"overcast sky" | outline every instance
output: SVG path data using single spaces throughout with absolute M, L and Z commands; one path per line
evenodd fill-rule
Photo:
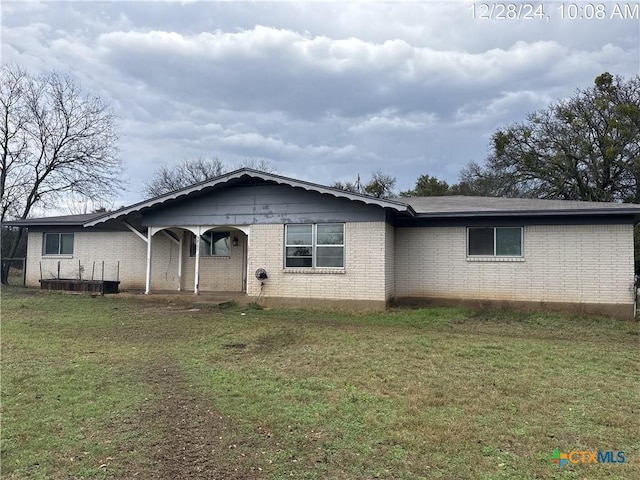
M 472 160 L 482 162 L 488 151 L 490 135 L 498 128 L 524 119 L 526 114 L 591 85 L 595 77 L 605 71 L 628 77 L 640 73 L 640 21 L 614 17 L 614 5 L 633 7 L 638 1 L 606 2 L 605 19 L 562 19 L 562 10 L 569 2 L 543 2 L 545 18 L 510 20 L 474 18 L 470 1 L 323 2 L 307 1 L 285 2 L 2 2 L 2 61 L 17 63 L 33 71 L 55 69 L 70 73 L 87 92 L 97 94 L 112 105 L 118 117 L 119 147 L 128 189 L 114 202 L 116 207 L 143 199 L 142 186 L 158 164 L 170 165 L 188 158 L 214 156 L 231 165 L 249 159 L 268 162 L 279 174 L 324 184 L 355 180 L 358 173 L 365 179 L 378 169 L 397 178 L 397 191 L 411 189 L 420 174 L 431 174 L 454 184 L 461 168 Z M 593 13 L 583 9 L 596 3 L 578 3 L 580 15 Z M 491 13 L 476 2 L 476 16 Z

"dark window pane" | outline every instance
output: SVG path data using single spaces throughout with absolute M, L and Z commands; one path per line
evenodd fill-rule
M 286 252 L 287 250 L 287 257 L 307 257 L 311 258 L 312 255 L 310 247 L 287 247 Z
M 286 247 L 286 267 L 312 267 L 313 263 L 312 262 L 311 248 L 303 247 Z
M 496 255 L 503 256 L 522 256 L 522 228 L 496 228 Z
M 191 257 L 194 257 L 196 253 L 195 235 L 191 233 L 189 233 L 190 251 L 189 253 Z
M 475 255 L 494 255 L 494 228 L 468 228 L 468 255 L 472 256 Z
M 206 232 L 200 236 L 200 256 L 211 256 L 212 252 L 212 241 L 211 232 Z
M 230 234 L 229 232 L 211 232 L 212 236 L 212 246 L 213 250 L 212 254 L 218 256 L 229 256 Z
M 344 247 L 317 247 L 316 251 L 317 255 L 316 263 L 317 261 L 317 267 L 327 267 L 340 268 L 344 266 Z
M 311 258 L 301 257 L 295 257 L 289 258 L 288 256 L 287 260 L 286 267 L 302 267 L 306 268 L 308 267 L 312 267 L 312 260 Z
M 60 253 L 69 255 L 73 254 L 74 240 L 74 234 L 61 234 L 60 236 L 61 238 Z
M 45 234 L 45 255 L 55 255 L 59 254 L 59 246 L 60 234 Z

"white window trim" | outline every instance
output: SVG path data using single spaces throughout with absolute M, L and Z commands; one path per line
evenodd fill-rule
M 525 261 L 524 226 L 474 226 L 472 227 L 466 227 L 466 258 L 469 261 L 484 262 L 521 262 Z M 494 255 L 469 255 L 469 247 L 470 237 L 469 230 L 473 228 L 489 228 L 493 229 L 493 247 Z M 521 233 L 520 236 L 520 247 L 521 255 L 498 255 L 495 253 L 497 249 L 497 240 L 496 229 L 499 228 L 519 228 Z
M 340 222 L 328 222 L 324 223 L 299 223 L 285 224 L 284 237 L 283 268 L 288 272 L 300 273 L 314 271 L 320 271 L 337 272 L 341 273 L 345 270 L 346 256 L 346 231 L 345 224 Z M 300 226 L 309 224 L 312 228 L 312 244 L 310 245 L 312 250 L 312 266 L 308 267 L 292 266 L 287 266 L 287 248 L 300 247 L 308 247 L 309 245 L 291 245 L 287 243 L 287 230 L 289 225 Z M 317 229 L 318 225 L 341 225 L 343 230 L 343 243 L 338 245 L 328 245 L 322 244 L 318 245 L 317 240 Z M 324 247 L 331 247 L 342 248 L 342 266 L 338 267 L 321 267 L 317 266 L 317 246 Z

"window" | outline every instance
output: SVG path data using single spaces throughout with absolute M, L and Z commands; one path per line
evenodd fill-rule
M 224 231 L 208 231 L 200 236 L 200 256 L 230 256 L 230 232 Z M 191 235 L 190 246 L 190 256 L 195 256 L 196 250 L 195 235 Z
M 44 233 L 44 255 L 72 255 L 74 247 L 74 233 Z
M 467 251 L 468 256 L 522 256 L 523 246 L 523 231 L 522 227 L 469 227 L 467 230 Z
M 344 224 L 292 224 L 285 227 L 285 267 L 328 268 L 344 268 Z

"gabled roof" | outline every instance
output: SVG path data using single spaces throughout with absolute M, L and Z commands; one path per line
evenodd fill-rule
M 247 168 L 243 168 L 200 183 L 146 200 L 113 212 L 51 217 L 9 221 L 4 225 L 23 226 L 75 226 L 92 227 L 119 219 L 140 218 L 141 213 L 152 208 L 158 208 L 191 196 L 203 194 L 227 187 L 255 182 L 283 185 L 381 207 L 408 217 L 429 218 L 499 217 L 532 216 L 537 217 L 552 216 L 621 215 L 634 217 L 635 221 L 640 221 L 640 205 L 634 204 L 535 199 L 456 196 L 426 197 L 406 197 L 391 199 L 384 199 L 299 180 Z
M 175 201 L 183 197 L 195 194 L 202 193 L 229 185 L 233 185 L 255 180 L 297 188 L 329 195 L 338 198 L 342 198 L 391 209 L 398 212 L 416 213 L 406 202 L 379 198 L 367 195 L 349 192 L 339 189 L 259 171 L 248 168 L 243 168 L 194 185 L 152 198 L 104 215 L 86 222 L 84 227 L 90 227 L 134 213 L 139 213 L 145 210 Z
M 537 199 L 492 197 L 448 196 L 434 196 L 432 197 L 409 197 L 400 199 L 412 206 L 418 217 L 463 217 L 527 215 L 536 216 L 589 215 L 600 215 L 623 214 L 640 215 L 640 205 L 603 202 Z

